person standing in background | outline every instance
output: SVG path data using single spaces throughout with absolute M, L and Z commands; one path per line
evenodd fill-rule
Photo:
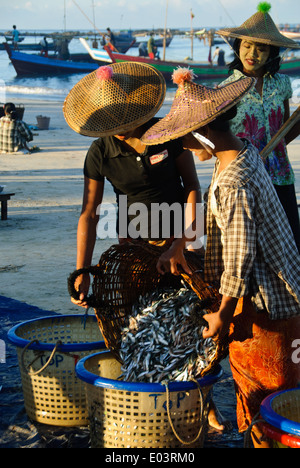
M 282 35 L 277 28 L 268 12 L 271 6 L 265 2 L 258 5 L 258 11 L 237 28 L 227 28 L 217 31 L 218 35 L 236 38 L 233 45 L 235 58 L 229 65 L 230 76 L 219 85 L 222 86 L 246 76 L 250 76 L 256 78 L 256 86 L 238 103 L 236 116 L 230 123 L 231 129 L 235 135 L 248 139 L 260 152 L 280 129 L 290 116 L 289 100 L 292 96 L 292 89 L 289 76 L 279 73 L 280 65 L 280 48 L 300 48 L 300 45 Z M 295 239 L 297 247 L 300 253 L 300 222 L 294 183 L 295 179 L 293 170 L 289 160 L 286 146 L 300 134 L 300 124 L 299 120 L 272 152 L 267 157 L 264 163 L 290 223 Z
M 215 57 L 217 58 L 217 65 L 220 66 L 225 66 L 225 54 L 224 50 L 219 48 L 220 47 L 216 47 L 216 49 L 213 56 L 212 61 L 212 63 Z
M 150 34 L 150 37 L 147 43 L 148 54 L 151 59 L 154 59 L 155 57 L 159 58 L 159 55 L 157 50 L 157 46 L 155 45 L 154 34 L 152 31 Z
M 113 33 L 110 28 L 107 28 L 108 44 L 111 48 L 113 51 L 117 51 L 116 46 L 116 42 L 115 37 Z
M 47 38 L 45 37 L 40 41 L 41 49 L 41 55 L 45 55 L 43 56 L 48 57 L 48 45 Z
M 16 28 L 16 25 L 13 25 L 13 29 L 12 33 L 13 39 L 13 46 L 14 50 L 18 50 L 19 48 L 18 49 L 19 36 L 19 32 Z

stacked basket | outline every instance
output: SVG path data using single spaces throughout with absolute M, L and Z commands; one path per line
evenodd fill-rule
M 26 413 L 32 420 L 49 425 L 62 426 L 83 426 L 88 424 L 88 414 L 85 387 L 76 374 L 75 369 L 77 362 L 82 358 L 97 351 L 105 349 L 105 345 L 95 317 L 86 315 L 57 315 L 28 321 L 15 326 L 7 332 L 9 341 L 16 346 L 21 377 Z
M 122 330 L 127 324 L 132 311 L 132 306 L 140 297 L 153 290 L 171 287 L 177 289 L 182 288 L 182 281 L 196 293 L 200 299 L 206 299 L 208 314 L 218 310 L 221 298 L 216 288 L 206 283 L 202 278 L 203 260 L 198 254 L 186 251 L 185 256 L 192 275 L 182 274 L 178 277 L 170 274 L 160 275 L 156 267 L 158 259 L 167 247 L 160 247 L 141 241 L 115 245 L 102 254 L 97 266 L 76 270 L 69 278 L 69 291 L 71 296 L 78 300 L 78 293 L 75 288 L 76 278 L 82 274 L 93 274 L 92 293 L 87 299 L 87 303 L 94 308 L 102 335 L 109 352 L 102 352 L 82 359 L 76 367 L 78 376 L 86 383 L 92 446 L 116 448 L 134 447 L 138 448 L 147 447 L 166 448 L 181 447 L 203 447 L 211 389 L 212 385 L 221 377 L 222 371 L 218 364 L 227 354 L 227 342 L 219 342 L 215 356 L 208 367 L 204 369 L 197 380 L 186 382 L 171 382 L 167 385 L 130 382 L 125 382 L 118 379 L 121 373 L 121 360 L 119 353 Z

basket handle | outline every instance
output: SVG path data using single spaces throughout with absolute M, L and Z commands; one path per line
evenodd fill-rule
M 38 370 L 34 372 L 29 372 L 29 368 L 36 360 L 39 356 L 36 357 L 28 366 L 28 367 L 25 366 L 24 359 L 25 353 L 32 343 L 39 343 L 38 340 L 32 340 L 23 348 L 21 356 L 21 361 L 24 372 L 25 371 L 30 375 L 37 375 L 47 368 L 54 356 L 56 352 L 58 347 L 62 345 L 62 343 L 59 339 L 54 347 L 47 362 Z
M 190 445 L 194 443 L 198 440 L 201 435 L 204 426 L 205 425 L 201 424 L 203 416 L 204 408 L 204 400 L 202 391 L 200 385 L 196 379 L 189 379 L 192 381 L 197 385 L 199 391 L 200 399 L 200 427 L 198 433 L 194 439 L 190 441 L 185 441 L 180 437 L 176 431 L 173 423 L 171 418 L 170 407 L 170 396 L 169 392 L 168 383 L 165 384 L 167 397 L 167 411 L 169 422 L 174 434 L 179 441 L 183 444 L 186 445 Z
M 82 274 L 89 274 L 96 275 L 96 273 L 100 271 L 98 266 L 89 266 L 91 267 L 87 267 L 76 270 L 72 273 L 69 275 L 68 282 L 68 291 L 71 297 L 76 300 L 79 300 L 80 293 L 75 288 L 75 282 L 78 276 Z M 89 307 L 95 308 L 103 306 L 102 305 L 102 303 L 96 299 L 97 298 L 93 295 L 89 295 L 85 299 Z

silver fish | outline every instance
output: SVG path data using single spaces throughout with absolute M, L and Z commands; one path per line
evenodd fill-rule
M 156 291 L 139 298 L 138 302 L 133 307 L 127 326 L 123 328 L 121 341 L 120 354 L 122 361 L 122 373 L 120 377 L 126 381 L 155 382 L 181 381 L 196 378 L 210 363 L 216 354 L 217 344 L 211 339 L 203 339 L 202 332 L 205 325 L 202 318 L 206 311 L 196 293 L 187 288 L 182 288 L 178 290 Z

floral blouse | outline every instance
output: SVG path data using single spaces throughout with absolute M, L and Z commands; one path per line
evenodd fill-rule
M 262 94 L 262 98 L 254 87 L 237 105 L 237 115 L 231 122 L 231 129 L 236 136 L 248 139 L 251 143 L 261 151 L 282 126 L 284 122 L 284 101 L 290 99 L 292 95 L 291 83 L 289 77 L 286 75 L 276 73 L 273 78 L 270 74 L 265 74 Z M 288 156 L 284 138 L 266 159 L 265 166 L 274 185 L 289 185 L 294 183 L 294 174 Z M 234 70 L 233 74 L 222 83 L 222 85 L 232 82 L 244 76 L 242 72 Z

